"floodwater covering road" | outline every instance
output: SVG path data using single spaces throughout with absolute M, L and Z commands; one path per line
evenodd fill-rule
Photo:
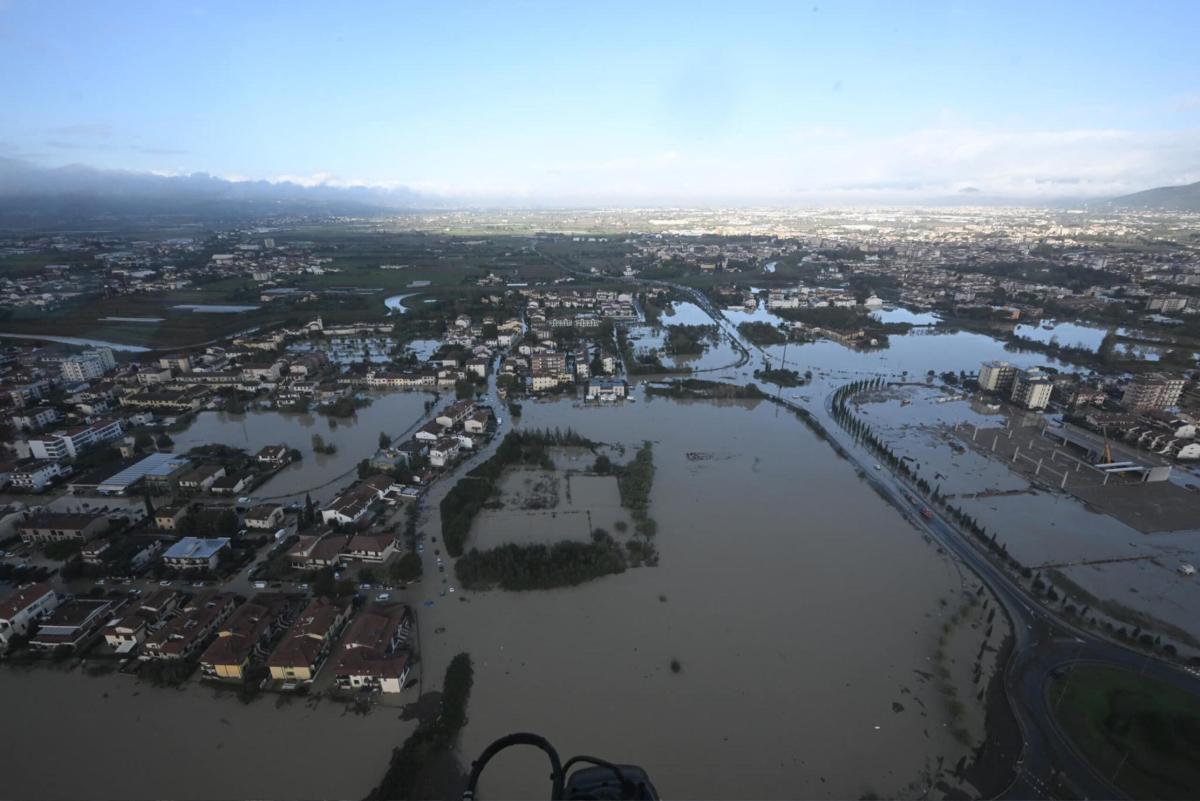
M 0 667 L 0 701 L 7 732 L 0 756 L 0 796 L 52 801 L 93 797 L 204 799 L 269 798 L 363 798 L 379 780 L 392 748 L 411 732 L 416 722 L 402 720 L 398 709 L 378 706 L 366 715 L 355 714 L 348 705 L 327 701 L 266 696 L 244 705 L 233 691 L 216 689 L 193 682 L 182 688 L 163 688 L 120 674 L 89 676 L 83 671 L 40 665 L 33 668 Z
M 896 794 L 936 778 L 955 786 L 948 772 L 969 750 L 951 734 L 946 700 L 930 677 L 941 626 L 977 586 L 905 522 L 793 416 L 766 402 L 724 404 L 657 399 L 625 405 L 578 407 L 569 401 L 525 403 L 522 428 L 572 428 L 597 441 L 626 446 L 628 458 L 644 438 L 654 441 L 655 479 L 650 510 L 658 525 L 659 566 L 634 569 L 573 588 L 541 592 L 463 592 L 442 596 L 443 584 L 425 579 L 421 628 L 427 676 L 439 676 L 452 654 L 469 649 L 475 665 L 475 686 L 460 752 L 468 762 L 496 737 L 518 730 L 538 731 L 567 753 L 586 752 L 646 766 L 662 792 L 681 797 L 856 797 L 868 792 Z M 508 754 L 490 766 L 483 788 L 490 797 L 523 797 L 544 792 L 544 768 L 533 758 Z M 436 487 L 420 527 L 428 533 L 439 532 Z M 974 640 L 957 659 L 972 660 L 979 644 Z
M 346 418 L 333 418 L 315 413 L 293 414 L 274 411 L 249 411 L 245 415 L 211 411 L 200 413 L 187 429 L 173 436 L 176 452 L 185 453 L 192 447 L 216 443 L 244 449 L 252 455 L 264 446 L 283 443 L 302 452 L 304 458 L 289 465 L 254 491 L 255 497 L 300 500 L 310 491 L 315 502 L 326 502 L 355 477 L 354 468 L 364 458 L 369 458 L 378 446 L 380 432 L 395 437 L 422 421 L 425 415 L 425 403 L 433 397 L 429 392 L 371 393 L 371 403 Z M 338 446 L 334 454 L 314 453 L 312 445 L 313 435 L 319 435 L 327 442 Z

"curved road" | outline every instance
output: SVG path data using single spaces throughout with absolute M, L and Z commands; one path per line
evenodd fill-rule
M 927 520 L 918 511 L 925 505 L 920 492 L 891 470 L 874 470 L 874 460 L 862 448 L 840 436 L 839 442 L 870 484 L 902 514 L 958 558 L 992 591 L 1008 616 L 1013 630 L 1014 646 L 1004 674 L 1005 692 L 1023 738 L 1021 754 L 1017 757 L 1014 781 L 998 796 L 1004 798 L 1053 798 L 1056 787 L 1066 786 L 1079 798 L 1124 798 L 1112 781 L 1113 775 L 1102 775 L 1074 746 L 1054 721 L 1054 700 L 1050 696 L 1049 681 L 1057 672 L 1074 664 L 1096 664 L 1128 669 L 1200 695 L 1200 679 L 1171 663 L 1081 629 L 1043 606 L 986 555 L 973 539 L 929 507 L 934 516 Z M 668 287 L 690 298 L 726 333 L 743 354 L 743 365 L 752 348 L 766 355 L 763 349 L 746 341 L 721 312 L 697 289 L 666 281 L 633 278 L 632 282 Z M 832 423 L 832 397 L 824 399 L 825 421 Z M 776 401 L 797 410 L 813 411 L 786 400 Z M 835 423 L 826 427 L 844 434 Z

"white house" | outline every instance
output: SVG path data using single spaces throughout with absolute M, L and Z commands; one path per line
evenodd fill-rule
M 599 400 L 603 401 L 621 399 L 626 397 L 627 388 L 624 380 L 615 379 L 613 380 L 592 380 L 588 382 L 587 395 L 588 400 Z
M 461 450 L 461 446 L 457 439 L 450 437 L 443 437 L 430 447 L 429 452 L 430 464 L 436 467 L 443 467 L 452 462 L 457 456 Z
M 37 621 L 49 615 L 58 605 L 58 596 L 48 582 L 41 582 L 19 588 L 16 592 L 0 601 L 0 652 L 8 649 L 11 639 L 15 636 L 27 637 L 31 634 Z

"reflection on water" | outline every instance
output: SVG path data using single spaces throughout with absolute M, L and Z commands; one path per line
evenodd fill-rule
M 564 752 L 586 752 L 646 766 L 661 790 L 677 797 L 859 797 L 868 790 L 897 793 L 928 761 L 954 763 L 965 751 L 946 732 L 944 703 L 916 671 L 928 671 L 942 620 L 940 600 L 960 597 L 958 572 L 791 415 L 766 402 L 689 403 L 660 399 L 630 405 L 578 408 L 569 401 L 526 403 L 521 426 L 571 428 L 596 440 L 632 447 L 652 439 L 656 470 L 651 513 L 657 521 L 661 566 L 637 569 L 571 589 L 534 593 L 463 593 L 423 611 L 422 636 L 436 630 L 424 669 L 438 676 L 454 653 L 469 649 L 477 665 L 468 724 L 461 741 L 468 760 L 494 738 L 521 729 L 545 734 Z M 544 791 L 544 767 L 516 754 L 492 763 L 483 790 L 495 797 L 532 797 Z M 673 658 L 683 665 L 679 675 L 669 670 Z
M 377 448 L 380 432 L 397 435 L 423 416 L 425 403 L 431 395 L 423 392 L 397 392 L 371 395 L 372 404 L 359 409 L 352 418 L 331 418 L 315 414 L 289 414 L 273 411 L 252 411 L 240 416 L 223 412 L 202 412 L 186 430 L 173 436 L 177 454 L 201 445 L 217 443 L 245 449 L 252 454 L 265 445 L 284 443 L 303 452 L 303 459 L 288 466 L 254 491 L 255 497 L 271 497 L 298 494 L 301 499 L 306 491 L 324 484 L 353 469 L 361 459 L 371 456 Z M 312 491 L 313 500 L 323 501 L 330 498 L 354 476 Z M 317 454 L 312 451 L 312 437 L 319 433 L 324 440 L 337 446 L 335 454 Z
M 352 364 L 367 362 L 374 364 L 383 364 L 391 361 L 391 353 L 396 341 L 386 337 L 329 337 L 317 340 L 303 340 L 287 345 L 288 352 L 323 352 L 331 363 L 346 367 Z
M 405 294 L 400 294 L 387 297 L 384 301 L 385 306 L 393 313 L 398 314 L 402 314 L 407 313 L 408 309 L 402 302 L 407 298 L 419 295 L 421 293 L 409 293 Z
M 917 326 L 925 326 L 936 325 L 942 318 L 934 312 L 915 312 L 903 307 L 888 309 L 876 309 L 870 313 L 873 318 L 883 323 L 906 323 Z
M 935 328 L 915 327 L 905 334 L 889 336 L 889 347 L 880 350 L 856 351 L 827 340 L 810 343 L 788 344 L 787 367 L 802 372 L 809 369 L 836 378 L 848 378 L 866 374 L 912 375 L 923 374 L 930 370 L 941 373 L 946 371 L 976 373 L 983 361 L 996 359 L 1005 360 L 1023 368 L 1041 365 L 1064 369 L 1073 369 L 1068 365 L 1042 353 L 1006 349 L 1004 344 L 987 335 L 965 331 L 947 331 Z M 764 348 L 775 362 L 782 358 L 784 347 L 780 345 Z
M 368 716 L 356 715 L 339 703 L 261 698 L 247 706 L 234 695 L 194 683 L 183 689 L 160 688 L 116 673 L 95 678 L 77 670 L 40 666 L 31 670 L 0 666 L 0 702 L 7 722 L 21 721 L 21 737 L 9 737 L 0 753 L 4 797 L 71 799 L 91 797 L 207 799 L 218 798 L 362 798 L 379 781 L 391 751 L 416 725 L 401 720 L 395 709 L 378 709 Z M 63 755 L 69 755 L 71 768 L 63 770 Z
M 440 341 L 433 339 L 414 339 L 406 343 L 406 347 L 414 352 L 418 359 L 424 361 L 429 359 L 438 349 L 441 345 Z
M 0 333 L 0 338 L 10 338 L 32 340 L 37 340 L 74 345 L 94 347 L 106 347 L 115 351 L 134 352 L 148 352 L 149 348 L 96 339 L 63 336 L 45 335 L 33 335 L 10 333 Z
M 713 325 L 713 320 L 705 311 L 695 304 L 690 302 L 674 302 L 667 305 L 663 310 L 660 321 L 662 325 Z
M 1019 324 L 1014 331 L 1016 336 L 1044 343 L 1054 342 L 1063 347 L 1079 347 L 1094 351 L 1098 350 L 1109 329 L 1069 322 L 1046 321 L 1039 325 Z

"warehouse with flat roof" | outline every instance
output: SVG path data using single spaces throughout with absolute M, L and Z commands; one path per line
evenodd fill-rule
M 123 494 L 131 487 L 143 479 L 168 476 L 191 463 L 187 458 L 168 453 L 155 453 L 123 469 L 98 485 L 97 491 L 103 494 Z

